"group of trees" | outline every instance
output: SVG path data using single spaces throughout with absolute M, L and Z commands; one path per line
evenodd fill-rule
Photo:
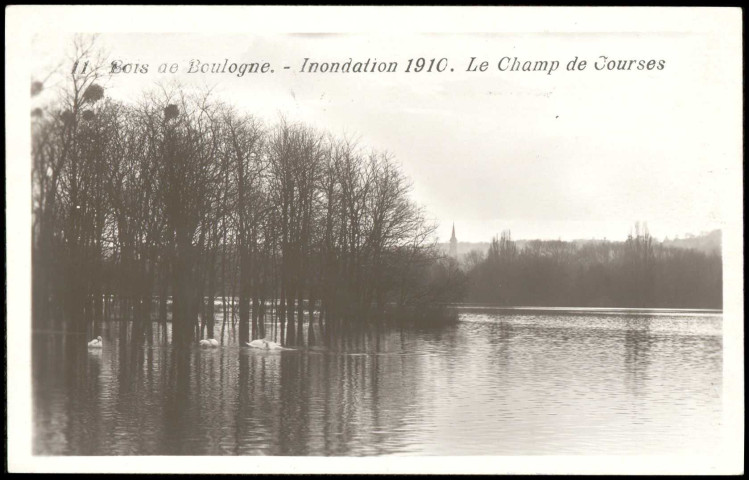
M 190 95 L 179 89 L 147 95 L 137 104 L 123 103 L 107 98 L 98 69 L 92 67 L 85 73 L 69 73 L 64 96 L 52 105 L 32 111 L 33 201 L 33 313 L 35 329 L 65 328 L 97 334 L 102 319 L 115 310 L 149 328 L 152 312 L 159 321 L 173 320 L 173 342 L 183 344 L 214 335 L 214 304 L 223 310 L 223 321 L 238 322 L 240 342 L 266 335 L 264 317 L 271 308 L 282 342 L 302 343 L 304 319 L 327 329 L 380 319 L 387 306 L 433 302 L 443 289 L 434 286 L 442 262 L 432 241 L 433 227 L 409 197 L 410 184 L 389 154 L 361 149 L 354 143 L 284 119 L 271 126 L 206 95 Z M 42 91 L 42 85 L 32 84 L 32 96 Z
M 239 341 L 266 336 L 266 313 L 271 316 L 274 333 L 285 343 L 303 343 L 316 334 L 381 321 L 386 310 L 427 311 L 426 306 L 463 300 L 518 305 L 662 307 L 721 307 L 721 256 L 659 245 L 641 227 L 624 242 L 593 242 L 580 246 L 560 241 L 530 241 L 520 250 L 507 232 L 494 239 L 486 256 L 470 254 L 467 271 L 461 271 L 456 261 L 439 254 L 432 240 L 434 228 L 409 198 L 410 184 L 389 154 L 359 148 L 355 143 L 285 119 L 270 125 L 203 94 L 189 94 L 179 88 L 147 94 L 137 103 L 123 103 L 107 97 L 99 64 L 87 64 L 68 73 L 62 95 L 48 106 L 32 110 L 33 272 L 33 320 L 35 329 L 70 329 L 96 335 L 105 317 L 132 318 L 138 329 L 149 329 L 153 320 L 172 321 L 173 342 L 187 344 L 202 336 L 214 337 L 214 318 L 239 326 Z M 77 44 L 76 59 L 91 58 L 93 45 Z M 31 85 L 32 98 L 45 90 L 41 81 Z
M 485 257 L 474 253 L 467 258 L 468 301 L 518 306 L 620 307 L 685 308 L 722 308 L 722 259 L 720 254 L 667 246 L 657 242 L 651 237 L 645 225 L 638 223 L 624 242 L 592 241 L 579 245 L 572 242 L 534 240 L 526 243 L 524 248 L 519 249 L 508 231 L 493 240 Z

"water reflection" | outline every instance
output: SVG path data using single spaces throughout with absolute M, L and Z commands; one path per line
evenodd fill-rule
M 626 328 L 624 332 L 624 346 L 625 352 L 624 357 L 626 377 L 626 383 L 634 399 L 638 398 L 643 394 L 642 390 L 647 380 L 647 371 L 650 358 L 650 351 L 651 343 L 656 338 L 649 332 L 649 319 L 646 317 L 631 317 L 626 320 Z M 634 407 L 636 409 L 636 401 Z
M 459 324 L 439 330 L 363 332 L 333 339 L 311 350 L 271 352 L 236 347 L 232 328 L 225 329 L 219 349 L 174 349 L 163 341 L 170 327 L 155 323 L 148 328 L 124 323 L 108 323 L 103 326 L 104 349 L 86 350 L 86 339 L 75 335 L 35 335 L 33 341 L 34 453 L 45 455 L 348 455 L 417 454 L 457 455 L 706 453 L 719 444 L 722 353 L 720 317 L 638 316 L 516 314 L 463 312 Z

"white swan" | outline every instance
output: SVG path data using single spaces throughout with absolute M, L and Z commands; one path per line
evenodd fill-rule
M 211 344 L 209 340 L 203 339 L 199 341 L 199 345 L 202 347 L 206 348 L 211 346 Z
M 217 347 L 219 346 L 219 342 L 214 338 L 212 338 L 208 340 L 210 344 L 211 347 Z
M 102 348 L 103 344 L 102 343 L 102 338 L 103 337 L 99 336 L 97 338 L 92 340 L 87 344 L 89 349 L 90 348 Z
M 247 346 L 253 348 L 268 350 L 291 350 L 283 347 L 277 343 L 263 339 L 258 339 L 244 344 Z
M 259 339 L 248 342 L 250 343 L 245 342 L 245 345 L 249 347 L 255 348 L 264 349 L 266 348 L 266 344 L 265 340 Z

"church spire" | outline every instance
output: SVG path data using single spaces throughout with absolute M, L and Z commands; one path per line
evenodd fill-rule
M 457 239 L 455 233 L 455 226 L 453 221 L 452 233 L 451 240 L 450 238 L 449 256 L 457 259 L 458 254 L 457 253 Z

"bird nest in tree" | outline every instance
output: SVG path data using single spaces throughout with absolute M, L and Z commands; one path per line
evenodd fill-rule
M 60 115 L 64 123 L 69 123 L 73 121 L 74 117 L 74 116 L 73 112 L 69 110 L 64 110 Z
M 165 120 L 168 120 L 177 117 L 179 113 L 179 109 L 178 109 L 177 105 L 171 104 L 164 108 L 164 116 Z
M 40 94 L 43 89 L 43 83 L 39 81 L 33 81 L 31 85 L 31 96 L 34 96 Z
M 104 95 L 104 89 L 97 84 L 91 84 L 85 91 L 83 97 L 84 101 L 88 102 L 93 103 L 101 99 Z

